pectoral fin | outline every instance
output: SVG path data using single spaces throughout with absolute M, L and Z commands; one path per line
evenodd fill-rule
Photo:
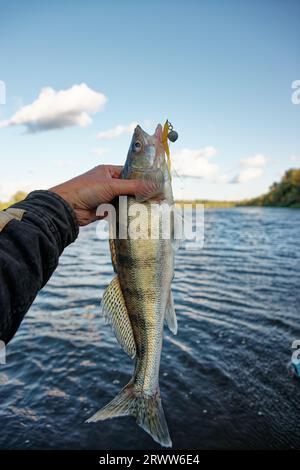
M 134 337 L 130 320 L 121 288 L 117 275 L 111 282 L 105 291 L 102 299 L 101 306 L 102 315 L 103 315 L 107 323 L 110 323 L 117 339 L 127 354 L 132 358 L 134 358 L 136 354 L 136 349 Z
M 165 314 L 165 319 L 169 329 L 175 336 L 177 333 L 177 321 L 173 298 L 172 291 L 170 290 L 169 298 L 168 301 Z

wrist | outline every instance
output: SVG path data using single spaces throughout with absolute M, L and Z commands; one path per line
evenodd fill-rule
M 50 188 L 48 191 L 52 192 L 57 194 L 69 204 L 74 211 L 75 208 L 75 203 L 72 197 L 70 197 L 70 192 L 66 189 L 64 184 Z

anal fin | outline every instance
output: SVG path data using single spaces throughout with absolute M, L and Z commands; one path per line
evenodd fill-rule
M 136 354 L 136 347 L 132 328 L 129 316 L 119 281 L 118 277 L 116 276 L 105 290 L 101 304 L 101 312 L 106 322 L 111 324 L 113 330 L 118 341 L 121 345 L 126 353 L 132 358 L 134 358 Z
M 165 319 L 169 329 L 175 335 L 177 334 L 177 330 L 178 328 L 177 323 L 176 312 L 175 311 L 173 297 L 171 289 L 170 292 L 165 314 Z

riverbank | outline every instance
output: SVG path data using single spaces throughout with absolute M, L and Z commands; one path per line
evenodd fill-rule
M 243 204 L 240 203 L 242 202 L 236 201 L 221 201 L 205 200 L 198 199 L 194 200 L 176 200 L 175 203 L 177 206 L 181 206 L 190 205 L 194 208 L 197 204 L 203 204 L 205 208 L 229 208 L 236 207 Z

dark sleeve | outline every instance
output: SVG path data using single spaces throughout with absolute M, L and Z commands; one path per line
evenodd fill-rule
M 26 199 L 10 207 L 25 210 L 22 220 L 11 220 L 0 233 L 0 339 L 6 343 L 11 339 L 18 329 L 25 314 L 28 310 L 40 289 L 46 284 L 58 264 L 59 257 L 65 248 L 77 238 L 78 232 L 78 225 L 72 209 L 61 197 L 54 193 L 47 191 L 34 191 L 28 195 Z

